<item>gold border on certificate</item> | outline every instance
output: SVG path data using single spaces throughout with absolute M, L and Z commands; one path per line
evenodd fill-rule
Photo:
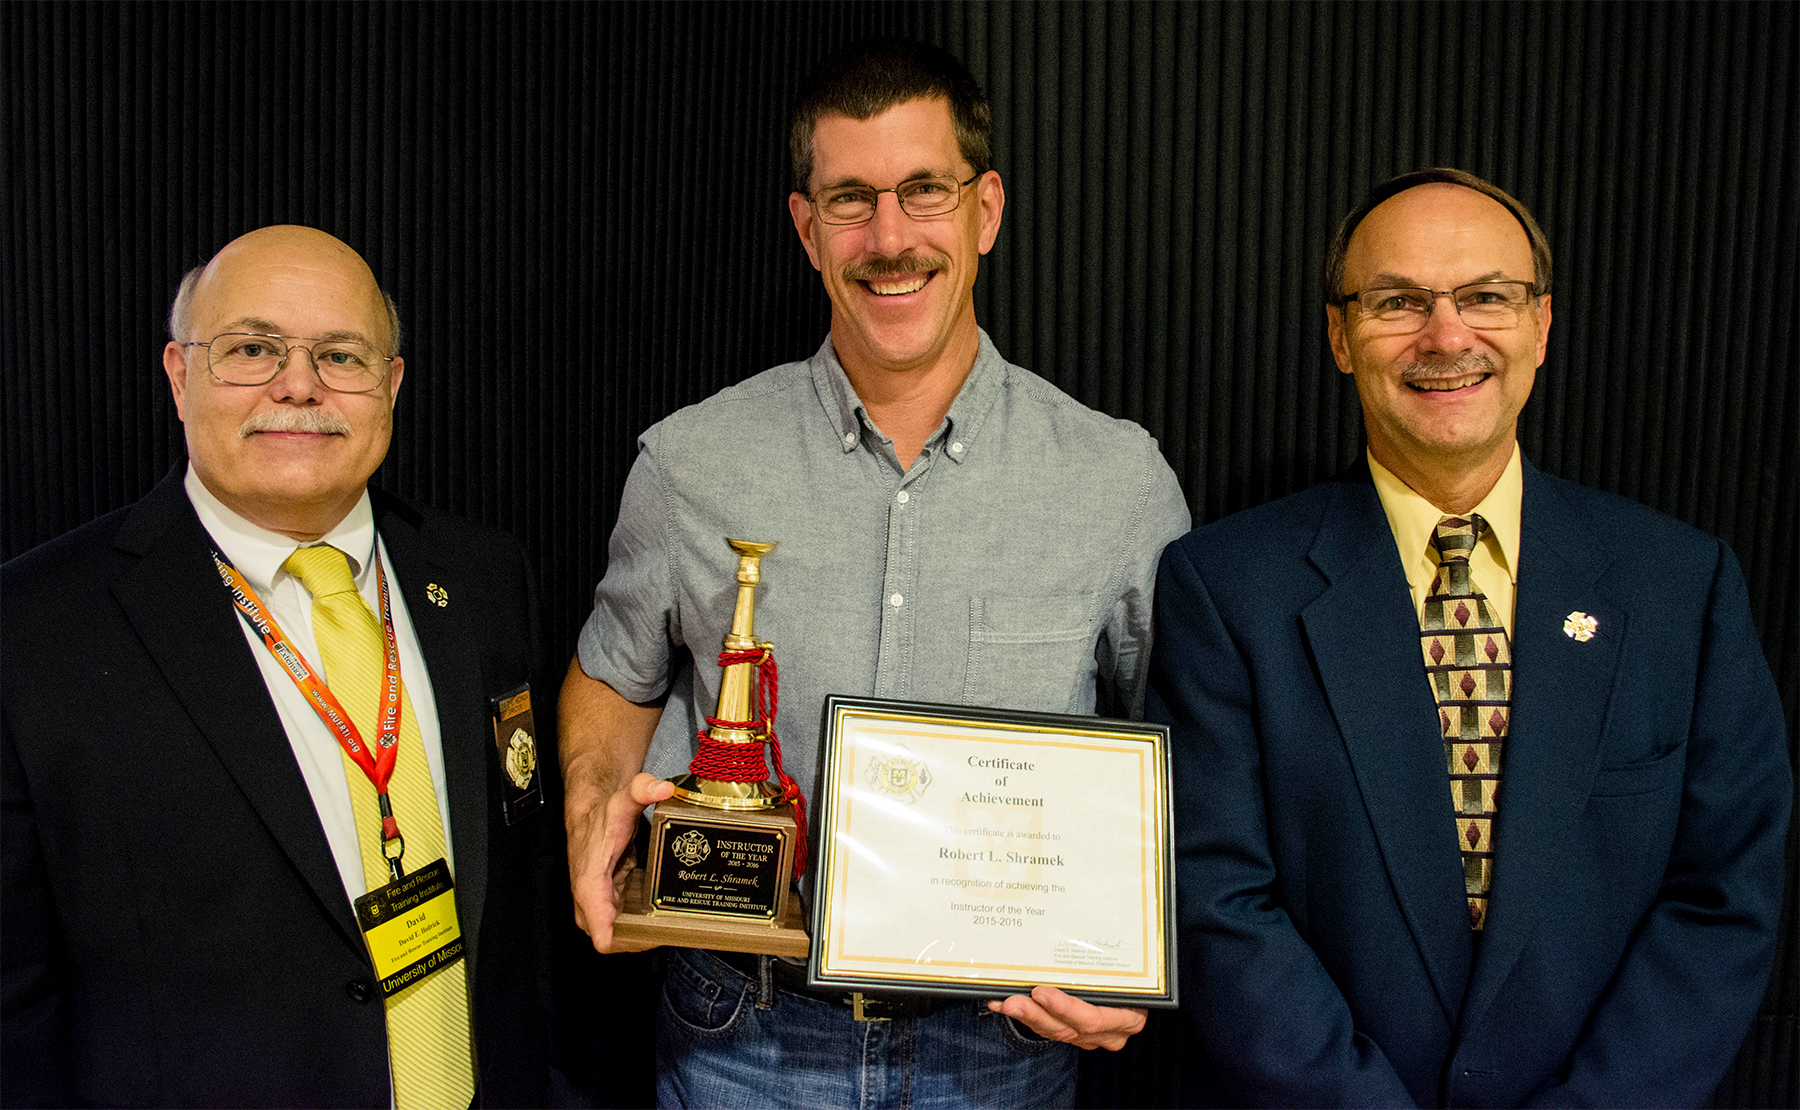
M 1136 722 L 832 696 L 825 703 L 816 807 L 819 835 L 809 980 L 813 985 L 992 997 L 1046 983 L 1093 1001 L 1172 1006 L 1175 1000 L 1168 729 Z

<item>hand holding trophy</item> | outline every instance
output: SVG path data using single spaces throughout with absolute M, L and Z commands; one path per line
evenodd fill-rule
M 778 695 L 778 676 L 772 644 L 755 640 L 753 602 L 762 560 L 777 544 L 726 540 L 739 557 L 736 577 L 738 588 L 732 623 L 718 660 L 723 672 L 716 716 L 709 717 L 689 772 L 674 778 L 674 797 L 655 806 L 652 815 L 648 867 L 631 873 L 614 937 L 643 946 L 659 944 L 802 957 L 808 954 L 809 942 L 792 888 L 793 875 L 805 867 L 804 799 L 781 765 L 779 742 L 772 726 Z M 773 750 L 776 780 L 769 780 L 764 746 Z

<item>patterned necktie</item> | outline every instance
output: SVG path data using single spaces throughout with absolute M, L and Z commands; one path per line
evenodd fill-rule
M 1469 558 L 1487 525 L 1477 514 L 1464 517 L 1445 516 L 1437 525 L 1432 540 L 1439 555 L 1439 567 L 1425 603 L 1420 632 L 1425 666 L 1438 705 L 1471 929 L 1484 929 L 1494 862 L 1493 841 L 1503 750 L 1508 732 L 1510 708 L 1510 645 L 1504 626 L 1470 575 Z
M 396 1105 L 401 1110 L 428 1107 L 468 1107 L 475 1092 L 465 960 L 456 962 L 385 1000 Z M 327 685 L 370 746 L 376 742 L 377 701 L 384 671 L 385 637 L 381 623 L 354 585 L 344 553 L 323 545 L 296 550 L 283 565 L 313 596 L 313 631 Z M 403 688 L 397 758 L 388 793 L 405 842 L 404 862 L 409 872 L 446 856 L 446 842 L 435 791 L 410 701 Z M 381 848 L 381 822 L 373 784 L 340 747 L 340 754 L 349 784 L 366 883 L 370 890 L 389 882 L 389 869 Z

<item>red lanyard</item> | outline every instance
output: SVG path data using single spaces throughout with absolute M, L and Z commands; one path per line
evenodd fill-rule
M 356 763 L 376 789 L 379 813 L 382 819 L 382 848 L 394 880 L 403 877 L 400 862 L 405 846 L 393 813 L 387 790 L 397 758 L 401 707 L 401 685 L 398 653 L 385 575 L 377 555 L 376 568 L 384 638 L 384 680 L 378 708 L 378 727 L 374 754 L 363 740 L 359 730 L 327 686 L 267 612 L 252 587 L 228 560 L 215 549 L 211 554 L 223 582 L 232 595 L 236 607 L 247 620 L 326 726 L 334 733 L 343 751 Z

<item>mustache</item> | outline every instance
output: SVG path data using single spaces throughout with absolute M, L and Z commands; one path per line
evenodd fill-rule
M 869 281 L 925 272 L 935 272 L 948 268 L 949 262 L 948 257 L 935 253 L 923 254 L 913 249 L 909 249 L 896 256 L 870 259 L 847 265 L 842 272 L 846 281 Z
M 1488 354 L 1475 351 L 1467 351 L 1455 358 L 1430 358 L 1417 360 L 1401 369 L 1401 383 L 1440 378 L 1455 378 L 1477 373 L 1494 373 L 1499 369 Z
M 353 434 L 351 425 L 341 417 L 318 409 L 303 409 L 283 408 L 254 413 L 239 426 L 237 433 L 242 440 L 260 432 L 295 432 L 317 434 L 336 434 L 348 436 Z

